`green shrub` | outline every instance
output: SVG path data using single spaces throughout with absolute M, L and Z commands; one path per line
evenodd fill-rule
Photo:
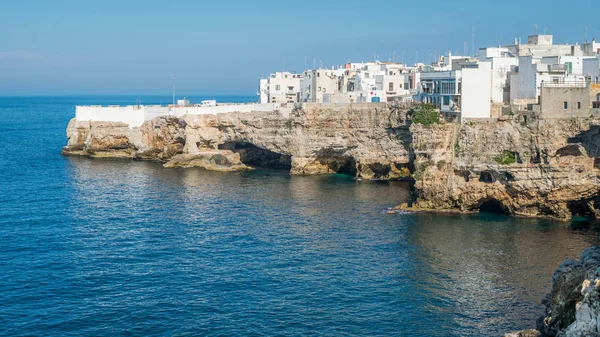
M 517 154 L 513 152 L 505 150 L 498 156 L 495 159 L 496 162 L 501 165 L 508 165 L 513 164 L 517 162 Z
M 433 105 L 429 103 L 424 103 L 416 110 L 412 114 L 412 122 L 415 123 L 421 124 L 425 126 L 440 123 L 439 114 Z

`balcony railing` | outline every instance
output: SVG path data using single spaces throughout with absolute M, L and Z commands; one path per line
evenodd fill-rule
M 546 81 L 542 82 L 542 87 L 566 88 L 587 88 L 592 82 L 588 80 L 584 80 L 580 81 L 550 81 L 546 82 Z

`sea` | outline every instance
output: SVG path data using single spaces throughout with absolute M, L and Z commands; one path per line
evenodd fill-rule
M 411 198 L 409 182 L 358 181 L 345 175 L 302 177 L 284 171 L 260 169 L 242 173 L 218 173 L 195 169 L 164 169 L 160 163 L 124 160 L 94 159 L 61 156 L 61 149 L 67 142 L 65 130 L 78 105 L 134 104 L 140 98 L 143 104 L 170 103 L 171 97 L 98 96 L 26 97 L 0 97 L 0 336 L 501 336 L 505 332 L 535 327 L 536 319 L 543 314 L 542 298 L 550 291 L 552 273 L 566 258 L 576 258 L 584 248 L 599 244 L 598 226 L 584 222 L 566 224 L 544 220 L 526 220 L 484 213 L 474 215 L 386 214 L 385 210 Z M 255 97 L 205 97 L 189 97 L 194 101 L 212 99 L 242 103 Z

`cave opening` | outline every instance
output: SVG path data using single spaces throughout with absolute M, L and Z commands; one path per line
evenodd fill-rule
M 495 199 L 491 198 L 493 199 L 488 199 L 483 201 L 480 205 L 479 208 L 479 212 L 483 213 L 504 214 L 508 214 L 506 210 L 503 206 L 499 200 Z
M 593 210 L 591 209 L 586 201 L 587 200 L 574 200 L 576 201 L 571 201 L 567 203 L 567 207 L 571 213 L 571 215 L 575 217 L 578 216 L 586 218 L 594 218 L 595 214 Z
M 350 176 L 355 177 L 357 176 L 357 167 L 355 159 L 352 157 L 347 157 L 349 158 L 345 158 L 341 159 L 338 168 L 333 170 L 337 172 L 336 173 Z
M 265 148 L 259 147 L 249 142 L 237 141 L 239 142 L 229 142 L 218 145 L 218 150 L 229 150 L 240 155 L 240 160 L 246 165 L 253 167 L 274 169 L 291 170 L 292 165 L 291 160 L 291 156 L 275 152 Z
M 479 182 L 489 183 L 493 183 L 496 182 L 496 179 L 492 172 L 488 171 L 482 171 L 480 174 Z

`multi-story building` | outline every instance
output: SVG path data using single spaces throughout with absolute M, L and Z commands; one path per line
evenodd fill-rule
M 491 88 L 492 80 L 490 62 L 473 62 L 469 64 L 464 64 L 461 70 L 442 71 L 434 72 L 424 72 L 420 74 L 420 79 L 421 91 L 416 97 L 417 100 L 425 103 L 430 103 L 437 107 L 447 118 L 459 118 L 461 121 L 469 118 L 489 118 L 491 113 Z
M 300 101 L 300 94 L 302 75 L 288 72 L 277 72 L 270 75 L 269 78 L 260 80 L 259 94 L 261 103 L 278 103 L 283 105 L 296 103 Z
M 491 73 L 492 79 L 491 90 L 491 98 L 493 103 L 508 103 L 510 100 L 510 81 L 509 74 L 515 71 L 519 63 L 519 59 L 509 52 L 509 49 L 504 47 L 488 47 L 479 50 L 479 61 L 484 62 L 490 62 L 491 66 Z
M 300 85 L 301 90 L 300 93 L 300 102 L 324 103 L 324 97 L 328 94 L 333 94 L 339 91 L 339 77 L 343 73 L 343 69 L 334 70 L 320 69 L 308 70 L 304 72 Z

